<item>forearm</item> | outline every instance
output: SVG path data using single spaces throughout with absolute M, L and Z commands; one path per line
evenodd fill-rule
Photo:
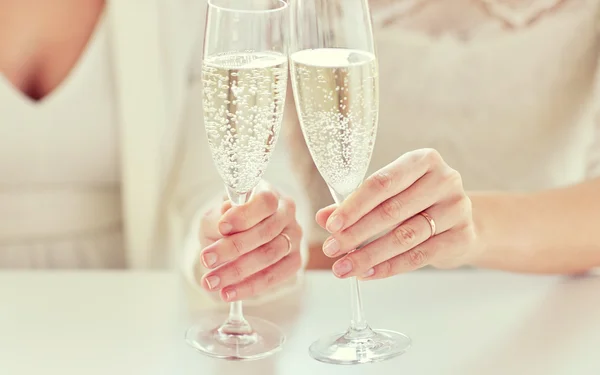
M 478 237 L 478 245 L 469 263 L 475 266 L 516 272 L 569 274 L 583 272 L 595 267 L 600 267 L 600 178 L 571 187 L 535 193 L 518 194 L 514 193 L 474 193 L 470 195 L 473 205 L 473 211 Z

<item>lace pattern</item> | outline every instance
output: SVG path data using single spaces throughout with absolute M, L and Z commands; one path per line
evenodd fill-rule
M 387 26 L 397 23 L 404 19 L 411 18 L 418 18 L 422 12 L 431 14 L 423 18 L 430 19 L 437 13 L 438 18 L 446 18 L 450 14 L 467 15 L 463 18 L 475 18 L 480 23 L 500 23 L 505 29 L 516 29 L 529 26 L 541 19 L 547 14 L 551 14 L 563 5 L 573 0 L 371 0 L 371 7 L 374 21 L 376 25 Z
M 568 0 L 478 0 L 484 5 L 491 16 L 499 19 L 511 27 L 518 28 L 527 26 L 539 19 L 545 14 L 553 11 Z

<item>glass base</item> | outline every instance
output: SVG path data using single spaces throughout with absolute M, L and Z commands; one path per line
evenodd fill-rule
M 335 335 L 324 337 L 312 344 L 309 349 L 310 356 L 318 361 L 331 364 L 350 365 L 384 361 L 399 356 L 408 350 L 411 345 L 411 339 L 407 336 L 401 333 L 385 330 L 374 330 L 367 328 L 360 331 L 350 330 L 346 332 Z
M 281 349 L 285 340 L 284 334 L 277 326 L 270 322 L 259 318 L 245 317 L 246 321 L 250 324 L 250 329 L 235 330 L 223 323 L 223 317 L 206 318 L 197 325 L 189 329 L 186 334 L 186 342 L 191 346 L 207 356 L 222 359 L 238 361 L 258 360 L 270 356 Z

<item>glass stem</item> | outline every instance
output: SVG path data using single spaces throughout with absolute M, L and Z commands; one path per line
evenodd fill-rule
M 224 333 L 234 335 L 245 335 L 252 334 L 253 332 L 252 328 L 245 318 L 244 318 L 242 301 L 230 302 L 229 316 L 220 329 L 221 333 Z M 252 191 L 242 194 L 238 193 L 226 186 L 228 196 L 233 206 L 237 206 L 245 204 L 250 198 L 252 194 Z
M 351 284 L 350 296 L 351 300 L 351 312 L 350 333 L 363 332 L 367 333 L 370 329 L 366 320 L 364 312 L 359 282 L 358 278 L 354 277 L 349 280 Z M 330 191 L 338 207 L 347 197 L 339 194 L 330 187 Z M 360 250 L 360 248 L 358 248 L 352 251 Z
M 350 324 L 350 329 L 356 331 L 361 331 L 367 329 L 369 327 L 365 318 L 362 301 L 359 282 L 358 278 L 354 277 L 350 279 L 351 287 L 351 302 L 352 316 Z
M 243 313 L 243 305 L 241 301 L 237 301 L 230 303 L 230 308 L 228 320 L 231 322 L 241 322 L 245 321 Z

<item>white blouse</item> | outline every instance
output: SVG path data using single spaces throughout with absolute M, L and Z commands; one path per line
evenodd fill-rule
M 593 92 L 600 44 L 598 33 L 600 1 L 594 0 L 370 0 L 380 68 L 380 117 L 378 135 L 369 173 L 373 173 L 406 152 L 420 148 L 436 148 L 451 166 L 461 173 L 467 190 L 528 191 L 552 188 L 576 183 L 600 175 L 600 124 L 594 119 L 599 101 Z M 298 154 L 295 159 L 305 181 L 315 211 L 331 203 L 330 195 L 309 159 Z M 311 242 L 323 241 L 327 234 L 315 224 L 311 231 Z M 305 153 L 305 146 L 296 146 L 296 152 Z
M 105 18 L 101 18 L 86 48 L 66 79 L 53 91 L 40 101 L 34 101 L 22 94 L 5 77 L 0 78 L 0 212 L 0 268 L 121 268 L 125 266 L 124 248 L 121 227 L 117 125 L 108 30 Z

